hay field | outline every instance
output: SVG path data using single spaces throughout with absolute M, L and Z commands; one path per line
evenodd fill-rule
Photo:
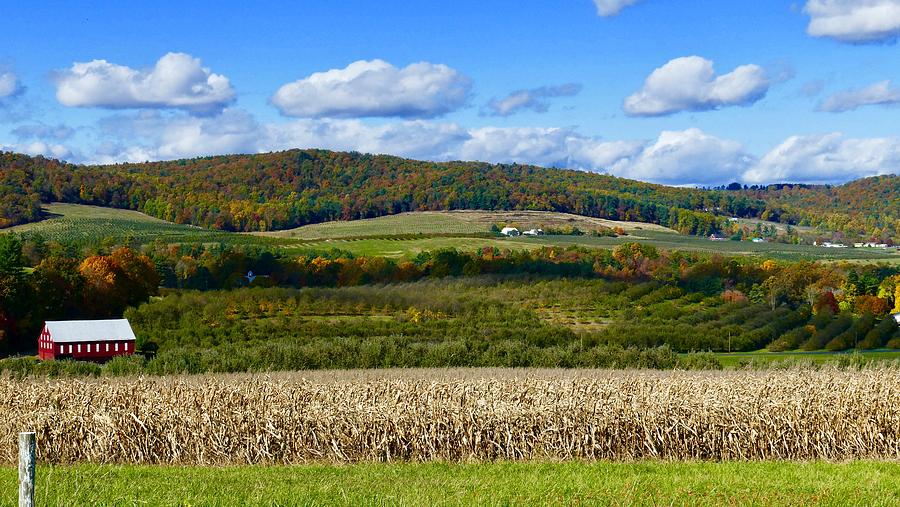
M 900 459 L 900 370 L 886 368 L 862 370 L 692 372 L 513 370 L 444 370 L 316 372 L 260 376 L 219 376 L 29 381 L 0 380 L 0 463 L 12 464 L 16 458 L 15 432 L 36 430 L 41 462 L 209 465 L 379 462 L 383 461 L 602 460 L 799 460 Z
M 329 239 L 418 234 L 428 235 L 439 234 L 483 234 L 489 232 L 492 224 L 506 224 L 517 227 L 523 230 L 533 228 L 558 228 L 575 226 L 586 231 L 602 227 L 623 227 L 627 232 L 645 230 L 677 234 L 676 232 L 658 225 L 645 223 L 608 220 L 564 213 L 537 211 L 492 211 L 458 210 L 456 211 L 437 211 L 409 212 L 368 219 L 348 221 L 336 221 L 309 225 L 289 230 L 258 233 L 251 233 L 256 235 L 304 239 Z

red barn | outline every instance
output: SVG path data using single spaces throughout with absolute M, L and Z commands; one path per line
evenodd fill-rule
M 62 321 L 47 321 L 39 337 L 38 352 L 40 360 L 65 359 L 104 362 L 116 356 L 134 354 L 136 338 L 127 319 L 108 320 Z

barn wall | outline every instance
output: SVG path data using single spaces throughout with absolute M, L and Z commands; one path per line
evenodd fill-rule
M 135 341 L 110 341 L 94 342 L 85 342 L 54 344 L 54 350 L 56 358 L 71 358 L 77 360 L 102 362 L 117 356 L 128 355 L 134 355 Z M 90 346 L 90 352 L 88 352 L 88 346 Z

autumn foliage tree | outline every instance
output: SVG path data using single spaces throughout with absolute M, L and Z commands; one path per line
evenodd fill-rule
M 104 317 L 121 313 L 126 307 L 147 299 L 150 295 L 155 294 L 159 283 L 159 278 L 152 262 L 147 256 L 137 255 L 130 249 L 122 247 L 108 256 L 92 256 L 83 260 L 79 267 L 79 272 L 84 280 L 84 303 L 87 313 L 95 317 Z

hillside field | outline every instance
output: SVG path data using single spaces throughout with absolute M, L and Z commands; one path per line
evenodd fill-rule
M 47 218 L 41 221 L 17 226 L 0 231 L 24 234 L 40 234 L 47 240 L 60 242 L 71 241 L 75 242 L 100 238 L 113 238 L 118 239 L 131 237 L 139 241 L 157 239 L 165 241 L 209 241 L 229 235 L 225 233 L 212 231 L 192 226 L 171 223 L 134 211 L 94 206 L 59 203 L 49 203 L 41 207 Z
M 356 237 L 413 234 L 479 234 L 488 233 L 493 225 L 516 227 L 521 230 L 536 228 L 550 228 L 577 227 L 586 232 L 599 227 L 623 227 L 626 231 L 649 230 L 678 234 L 674 231 L 658 225 L 638 222 L 615 221 L 563 213 L 535 211 L 494 211 L 459 210 L 461 211 L 439 211 L 409 212 L 369 219 L 351 221 L 319 223 L 288 230 L 263 233 L 255 233 L 263 236 L 286 237 L 302 239 L 334 239 Z
M 174 243 L 198 243 L 255 244 L 285 247 L 287 251 L 340 249 L 359 255 L 409 259 L 424 251 L 451 248 L 467 251 L 485 247 L 505 249 L 530 249 L 545 246 L 580 246 L 592 248 L 611 248 L 626 242 L 642 242 L 662 249 L 708 252 L 729 255 L 752 255 L 783 259 L 840 260 L 900 263 L 900 253 L 866 249 L 828 249 L 805 245 L 725 241 L 713 242 L 703 237 L 684 235 L 657 225 L 634 222 L 619 222 L 560 213 L 523 211 L 503 212 L 460 211 L 452 212 L 414 212 L 363 220 L 325 222 L 287 231 L 248 234 L 217 231 L 166 222 L 135 211 L 72 204 L 52 203 L 43 206 L 49 218 L 40 222 L 22 225 L 0 231 L 28 234 L 38 233 L 50 241 L 113 242 L 128 238 L 139 243 L 155 240 Z M 490 225 L 495 224 L 516 226 L 521 229 L 577 227 L 585 232 L 601 227 L 622 227 L 628 234 L 620 237 L 566 236 L 554 235 L 512 238 L 490 237 Z

